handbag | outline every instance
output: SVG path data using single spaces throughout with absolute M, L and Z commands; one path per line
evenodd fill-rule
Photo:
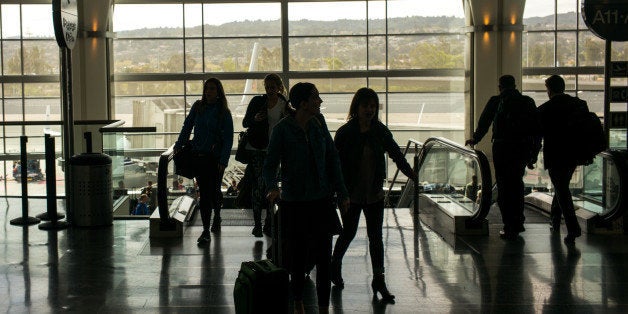
M 191 143 L 189 142 L 184 144 L 180 150 L 174 154 L 173 159 L 175 167 L 175 174 L 191 179 L 195 178 L 195 164 L 196 156 L 195 152 L 193 152 Z
M 248 164 L 251 160 L 251 154 L 246 148 L 248 141 L 248 132 L 246 131 L 241 131 L 239 134 L 238 144 L 235 156 L 235 160 L 243 164 Z

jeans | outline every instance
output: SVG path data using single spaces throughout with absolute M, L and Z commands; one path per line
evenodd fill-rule
M 569 183 L 575 170 L 576 166 L 556 166 L 548 169 L 549 175 L 555 191 L 552 202 L 551 209 L 551 217 L 552 221 L 559 221 L 562 213 L 562 215 L 565 219 L 565 224 L 569 234 L 579 234 L 581 230 L 576 217 L 572 196 L 569 187 Z
M 266 215 L 265 224 L 270 225 L 270 215 L 268 212 L 268 203 L 266 200 L 266 186 L 262 174 L 263 167 L 266 155 L 266 151 L 259 151 L 250 151 L 252 157 L 249 165 L 252 169 L 252 175 L 251 201 L 253 212 L 255 226 L 261 226 L 261 217 L 264 207 L 267 210 Z
M 220 216 L 221 204 L 221 198 L 220 183 L 222 178 L 219 178 L 218 167 L 218 163 L 214 157 L 210 155 L 201 155 L 197 157 L 195 168 L 198 169 L 198 173 L 195 177 L 198 185 L 200 199 L 200 203 L 199 205 L 204 229 L 207 230 L 210 226 L 211 214 L 212 208 L 214 211 L 214 219 L 219 218 Z
M 523 231 L 524 215 L 524 188 L 523 177 L 525 172 L 525 168 L 528 161 L 526 156 L 528 154 L 519 142 L 493 142 L 493 160 L 498 191 L 498 203 L 501 214 L 505 232 L 510 232 L 517 233 Z

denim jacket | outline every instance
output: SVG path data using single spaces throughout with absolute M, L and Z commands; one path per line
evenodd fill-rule
M 181 148 L 189 139 L 192 129 L 194 129 L 194 136 L 191 141 L 193 150 L 202 153 L 210 153 L 214 155 L 221 164 L 226 166 L 228 163 L 233 143 L 233 123 L 230 111 L 219 113 L 220 107 L 216 104 L 210 104 L 206 106 L 202 112 L 198 109 L 202 102 L 196 101 L 192 107 L 189 114 L 185 119 L 181 130 L 178 139 L 175 144 L 175 149 Z M 217 121 L 220 115 L 222 121 Z
M 288 115 L 279 122 L 273 130 L 270 141 L 262 175 L 269 190 L 278 188 L 277 168 L 281 165 L 281 199 L 287 201 L 310 201 L 330 197 L 336 192 L 341 199 L 348 197 L 343 179 L 337 152 L 323 116 L 319 115 L 309 120 L 305 131 L 298 125 L 293 115 Z

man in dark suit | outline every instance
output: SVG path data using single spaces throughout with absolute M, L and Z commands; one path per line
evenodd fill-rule
M 504 75 L 499 78 L 499 95 L 491 97 L 483 110 L 472 138 L 466 141 L 465 145 L 476 145 L 484 136 L 492 124 L 493 128 L 492 146 L 494 168 L 498 192 L 498 203 L 504 225 L 503 230 L 500 231 L 500 237 L 507 239 L 516 239 L 519 233 L 525 231 L 523 224 L 524 220 L 524 186 L 523 179 L 526 165 L 532 165 L 536 160 L 538 149 L 534 152 L 536 146 L 538 133 L 538 122 L 535 102 L 532 98 L 523 95 L 517 90 L 514 77 L 510 75 Z
M 565 85 L 564 79 L 557 75 L 552 75 L 544 81 L 550 99 L 538 108 L 544 142 L 543 148 L 544 160 L 544 167 L 548 170 L 550 178 L 555 190 L 551 208 L 551 227 L 554 232 L 560 232 L 561 212 L 564 217 L 568 233 L 564 239 L 565 243 L 575 243 L 575 238 L 581 236 L 581 230 L 576 217 L 571 193 L 569 187 L 569 183 L 576 168 L 576 160 L 566 152 L 570 151 L 569 147 L 564 147 L 571 141 L 566 141 L 565 137 L 571 134 L 565 134 L 566 124 L 571 113 L 580 110 L 589 111 L 586 102 L 564 93 Z

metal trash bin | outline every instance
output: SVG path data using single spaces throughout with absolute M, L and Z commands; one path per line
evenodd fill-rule
M 99 153 L 83 153 L 83 154 L 72 156 L 69 161 L 69 165 L 71 168 L 72 191 L 70 209 L 67 213 L 68 221 L 74 226 L 84 227 L 99 226 L 107 226 L 113 223 L 112 171 L 112 159 L 107 155 Z

